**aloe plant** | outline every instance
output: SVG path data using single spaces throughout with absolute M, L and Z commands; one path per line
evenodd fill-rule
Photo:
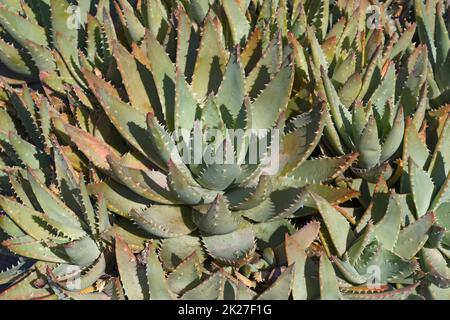
M 432 213 L 435 217 L 436 223 L 428 234 L 428 240 L 419 255 L 422 268 L 427 274 L 423 290 L 429 295 L 436 298 L 445 298 L 450 286 L 450 275 L 446 260 L 449 258 L 449 243 L 448 238 L 450 194 L 448 186 L 450 182 L 449 163 L 449 150 L 448 146 L 450 139 L 450 123 L 448 114 L 439 110 L 431 113 L 430 126 L 436 132 L 427 143 L 423 139 L 423 132 L 418 132 L 412 123 L 408 128 L 405 137 L 406 141 L 402 159 L 406 162 L 401 182 L 401 191 L 407 193 L 407 202 L 414 218 L 420 219 L 426 214 Z
M 308 27 L 304 35 L 299 37 L 292 33 L 289 38 L 296 48 L 296 61 L 298 61 L 298 72 L 317 84 L 314 88 L 318 96 L 326 98 L 328 107 L 327 124 L 324 134 L 323 147 L 325 152 L 336 155 L 351 151 L 359 153 L 358 160 L 352 170 L 356 175 L 375 182 L 381 172 L 388 178 L 392 175 L 392 161 L 397 159 L 402 142 L 405 123 L 405 117 L 414 115 L 417 126 L 421 125 L 428 104 L 426 79 L 427 69 L 427 49 L 422 46 L 413 49 L 412 41 L 416 28 L 415 24 L 400 26 L 399 31 L 385 20 L 379 22 L 384 28 L 373 28 L 369 25 L 367 11 L 368 3 L 356 7 L 329 26 L 330 30 L 328 34 L 317 37 L 318 28 Z M 297 94 L 297 108 L 308 98 L 311 91 L 300 89 Z M 306 48 L 311 52 L 311 56 L 306 59 Z
M 38 273 L 29 271 L 34 269 L 41 270 L 46 273 L 46 269 L 52 269 L 51 274 L 56 277 L 54 281 L 67 290 L 84 290 L 94 283 L 104 274 L 106 266 L 105 253 L 110 244 L 102 238 L 102 234 L 109 228 L 110 224 L 105 199 L 99 195 L 96 206 L 91 202 L 82 175 L 77 175 L 55 141 L 53 146 L 54 152 L 56 179 L 58 187 L 48 188 L 29 166 L 27 170 L 19 168 L 11 169 L 9 173 L 10 181 L 16 197 L 0 196 L 1 207 L 7 214 L 1 216 L 1 229 L 9 237 L 3 240 L 1 245 L 9 254 L 13 253 L 25 258 L 20 263 L 1 275 L 2 281 L 21 280 L 1 293 L 1 299 L 16 299 L 43 298 L 54 294 L 47 286 L 46 278 Z M 76 283 L 71 281 L 77 277 Z
M 9 71 L 0 79 L 0 258 L 7 268 L 0 267 L 0 299 L 136 300 L 159 299 L 449 299 L 448 252 L 449 203 L 448 184 L 449 103 L 445 78 L 448 35 L 444 1 L 415 1 L 414 6 L 403 1 L 289 1 L 231 0 L 165 1 L 84 1 L 73 7 L 73 2 L 50 0 L 30 1 L 0 0 L 0 60 Z
M 196 61 L 190 83 L 185 79 L 186 75 L 180 68 L 189 42 L 178 43 L 173 62 L 169 48 L 160 44 L 151 32 L 146 33 L 141 44 L 133 43 L 133 54 L 128 54 L 120 44 L 110 39 L 112 49 L 130 104 L 121 99 L 116 87 L 109 84 L 86 68 L 81 69 L 95 100 L 92 105 L 99 104 L 105 116 L 114 126 L 118 138 L 107 137 L 101 129 L 90 135 L 86 126 L 79 120 L 80 128 L 67 123 L 56 112 L 53 120 L 61 135 L 69 138 L 91 163 L 112 180 L 91 184 L 88 189 L 95 194 L 102 192 L 107 199 L 111 210 L 124 217 L 133 220 L 150 235 L 171 239 L 171 245 L 184 246 L 188 235 L 195 235 L 201 240 L 209 256 L 221 264 L 240 267 L 252 258 L 260 248 L 254 243 L 267 235 L 259 233 L 260 224 L 268 223 L 277 226 L 281 220 L 295 217 L 298 209 L 303 206 L 316 207 L 309 194 L 326 198 L 336 204 L 351 198 L 356 193 L 348 188 L 340 190 L 321 184 L 338 175 L 356 158 L 352 155 L 329 159 L 306 160 L 316 148 L 324 123 L 322 106 L 316 106 L 309 112 L 288 120 L 284 117 L 293 79 L 293 69 L 290 56 L 285 54 L 279 35 L 273 38 L 256 66 L 246 72 L 242 62 L 242 55 L 248 54 L 249 47 L 228 49 L 222 38 L 220 21 L 211 14 L 205 17 L 204 27 L 198 30 L 199 50 L 195 57 L 185 57 Z M 236 158 L 242 145 L 230 145 L 231 139 L 226 137 L 229 129 L 281 131 L 280 138 L 273 138 L 270 148 L 280 144 L 279 169 L 268 175 L 264 162 L 238 164 Z M 172 133 L 181 128 L 189 132 L 198 130 L 202 133 L 214 128 L 223 133 L 223 139 L 207 145 L 203 149 L 231 148 L 232 164 L 212 163 L 184 163 Z M 124 68 L 131 65 L 141 66 L 142 77 L 127 73 Z M 184 9 L 180 6 L 176 14 L 180 23 L 189 19 Z M 120 138 L 133 148 L 123 155 Z M 342 218 L 337 211 L 330 216 L 329 226 L 336 219 Z M 179 38 L 186 31 L 181 24 L 178 28 Z M 278 66 L 268 64 L 277 54 Z M 264 75 L 270 67 L 272 75 L 268 80 Z M 146 99 L 156 95 L 160 98 L 156 102 Z M 156 89 L 149 94 L 144 89 L 149 87 Z M 153 79 L 154 84 L 146 84 L 147 79 Z M 259 58 L 251 54 L 248 59 Z M 327 170 L 319 170 L 323 166 L 327 166 Z
M 444 17 L 447 11 L 448 16 L 448 5 L 443 1 L 414 1 L 414 8 L 418 26 L 418 35 L 420 40 L 428 49 L 429 64 L 428 65 L 429 71 L 427 76 L 430 87 L 430 101 L 433 106 L 438 107 L 449 102 L 449 97 L 450 79 L 446 72 L 449 68 L 449 56 L 450 42 L 448 30 L 448 24 Z

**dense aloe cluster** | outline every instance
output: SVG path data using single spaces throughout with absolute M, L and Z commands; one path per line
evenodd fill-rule
M 388 1 L 320 0 L 77 0 L 0 0 L 0 299 L 100 299 L 104 300 L 187 299 L 450 299 L 450 113 L 450 8 L 444 0 Z M 239 139 L 237 132 L 252 133 Z M 195 143 L 202 136 L 200 148 Z

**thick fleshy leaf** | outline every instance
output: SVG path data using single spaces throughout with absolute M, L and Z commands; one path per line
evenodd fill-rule
M 148 71 L 144 66 L 118 42 L 114 41 L 112 44 L 112 50 L 120 72 L 123 83 L 127 91 L 127 94 L 133 107 L 144 113 L 153 112 L 151 101 L 148 95 L 153 93 L 148 91 L 148 80 L 143 77 Z
M 200 174 L 197 180 L 203 187 L 212 190 L 224 190 L 228 187 L 233 183 L 234 183 L 241 173 L 239 164 L 235 163 L 226 163 L 226 161 L 220 161 L 225 163 L 214 163 L 206 166 Z M 225 147 L 224 154 L 232 151 L 230 150 L 231 146 L 229 148 Z M 220 145 L 219 148 L 223 148 Z
M 78 49 L 77 45 L 78 39 L 78 28 L 80 27 L 81 21 L 74 20 L 73 14 L 69 7 L 69 3 L 67 1 L 51 0 L 50 4 L 52 31 L 52 40 L 54 45 L 64 60 L 69 70 L 74 71 L 73 64 L 78 64 Z M 81 7 L 78 8 L 80 15 L 81 20 Z
M 272 191 L 271 176 L 261 175 L 256 186 L 249 187 L 245 188 L 244 187 L 240 188 L 233 189 L 226 193 L 226 197 L 230 203 L 230 207 L 234 210 L 247 210 L 255 207 L 261 203 L 262 201 L 266 200 Z
M 336 267 L 337 270 L 339 270 L 340 275 L 347 281 L 352 284 L 361 285 L 366 283 L 368 279 L 369 278 L 365 275 L 361 275 L 352 264 L 348 261 L 339 259 L 339 258 L 332 256 L 331 260 Z
M 43 144 L 44 142 L 37 123 L 36 116 L 37 109 L 35 104 L 32 98 L 30 90 L 25 86 L 24 86 L 21 93 L 19 93 L 9 90 L 9 97 L 12 104 L 17 113 L 17 114 L 33 144 L 40 149 L 43 149 Z
M 65 252 L 69 258 L 72 263 L 83 266 L 89 266 L 97 260 L 101 253 L 96 242 L 90 237 L 83 237 L 85 238 L 68 243 L 64 245 Z
M 29 169 L 27 177 L 30 184 L 32 190 L 38 202 L 40 207 L 45 213 L 50 218 L 61 223 L 69 225 L 70 227 L 82 229 L 79 217 L 71 210 L 67 207 L 65 203 L 61 201 L 59 197 L 54 194 L 40 182 L 34 173 Z
M 288 300 L 291 293 L 293 282 L 294 277 L 295 265 L 291 265 L 283 272 L 271 286 L 258 296 L 257 300 Z
M 344 172 L 356 159 L 358 155 L 355 153 L 343 156 L 332 158 L 325 158 L 313 159 L 304 161 L 301 165 L 289 173 L 286 177 L 286 183 L 290 182 L 292 186 L 297 182 L 307 184 L 312 184 L 323 183 L 332 180 Z
M 0 217 L 0 227 L 3 233 L 5 233 L 10 236 L 15 238 L 19 237 L 24 236 L 26 235 L 24 231 L 20 229 L 20 228 L 8 215 L 4 215 Z
M 411 285 L 398 289 L 390 290 L 381 292 L 371 293 L 344 293 L 344 298 L 354 300 L 405 300 L 409 296 L 414 293 L 419 283 Z M 371 290 L 365 290 L 366 292 Z
M 436 217 L 434 213 L 430 212 L 423 216 L 418 220 L 412 223 L 408 226 L 400 231 L 397 242 L 396 246 L 394 248 L 394 252 L 400 256 L 406 259 L 411 259 L 424 245 L 428 238 L 428 232 L 431 227 L 436 221 Z
M 336 209 L 323 198 L 315 193 L 309 193 L 316 204 L 318 210 L 321 215 L 323 220 L 332 240 L 335 247 L 340 256 L 341 255 L 344 254 L 347 244 L 347 239 L 350 226 L 348 222 L 344 216 Z
M 199 261 L 204 261 L 203 252 L 203 248 L 199 237 L 187 235 L 173 238 L 168 238 L 163 240 L 161 246 L 160 253 L 160 257 L 164 268 L 169 271 L 172 271 L 189 256 L 194 253 L 196 254 Z
M 234 278 L 230 275 L 224 272 L 224 275 L 226 279 L 224 285 L 224 300 L 253 300 L 257 294 L 252 290 L 243 282 L 239 280 Z
M 359 165 L 363 168 L 372 168 L 379 163 L 381 155 L 381 148 L 378 137 L 378 131 L 376 122 L 375 117 L 371 116 L 368 121 L 364 130 L 359 140 L 358 144 L 357 149 L 360 154 L 359 161 Z
M 202 267 L 196 253 L 193 253 L 184 260 L 173 270 L 168 277 L 168 281 L 169 285 L 171 291 L 177 294 L 187 291 L 191 289 L 200 283 L 201 279 L 202 271 Z
M 24 236 L 18 238 L 10 239 L 3 241 L 2 245 L 12 252 L 18 255 L 41 261 L 51 262 L 58 263 L 69 263 L 68 257 L 64 253 L 61 247 L 57 246 L 51 246 L 44 241 L 36 240 L 29 236 Z
M 195 228 L 195 226 L 191 220 L 191 209 L 186 207 L 180 207 L 160 205 L 153 205 L 147 209 L 139 211 L 131 210 L 130 215 L 142 229 L 151 234 L 156 236 L 165 238 L 168 237 L 177 237 L 191 233 Z
M 163 168 L 167 168 L 168 164 L 171 159 L 177 160 L 177 164 L 181 161 L 178 161 L 179 156 L 178 151 L 175 145 L 175 142 L 170 134 L 166 130 L 158 121 L 156 117 L 152 114 L 150 112 L 147 116 L 147 127 L 150 134 L 148 135 L 149 139 L 148 139 L 152 146 L 152 150 L 157 155 L 155 156 L 159 159 L 158 163 L 163 163 Z
M 228 58 L 223 42 L 222 29 L 221 23 L 217 17 L 212 18 L 209 14 L 205 21 L 202 33 L 202 37 L 198 53 L 192 80 L 192 87 L 198 99 L 203 100 L 212 92 L 217 92 L 221 82 L 223 74 Z
M 122 10 L 118 9 L 118 14 L 122 14 L 126 24 L 126 30 L 128 34 L 132 41 L 137 42 L 144 37 L 145 29 L 139 20 L 133 9 L 132 4 L 125 0 L 119 0 L 121 8 Z
M 73 277 L 63 275 L 63 279 L 59 279 L 58 283 L 62 288 L 70 291 L 74 291 L 83 290 L 88 288 L 94 284 L 100 277 L 104 275 L 106 268 L 106 260 L 104 255 L 101 255 L 93 264 L 88 266 L 87 268 L 81 269 L 79 273 L 74 274 Z M 63 270 L 68 267 L 65 265 L 59 265 Z M 52 271 L 55 272 L 57 268 Z M 68 279 L 65 278 L 68 277 Z
M 217 235 L 226 234 L 235 231 L 239 226 L 239 217 L 228 209 L 228 202 L 225 197 L 218 195 L 208 210 L 205 214 L 199 213 L 196 214 L 193 219 L 200 230 L 206 235 Z
M 34 73 L 35 71 L 32 64 L 23 55 L 19 50 L 11 44 L 8 43 L 2 39 L 0 39 L 0 61 L 10 70 L 18 74 L 26 77 L 31 79 L 36 78 Z
M 281 252 L 283 248 L 281 247 L 284 243 L 286 234 L 293 234 L 296 230 L 292 224 L 286 219 L 276 220 L 270 222 L 258 223 L 253 225 L 253 228 L 257 242 L 257 247 L 261 250 L 268 248 L 275 248 L 276 259 L 281 261 L 284 259 L 285 253 Z
M 125 160 L 121 161 L 112 157 L 108 157 L 108 161 L 115 176 L 125 185 L 137 194 L 149 200 L 164 204 L 170 204 L 175 202 L 175 196 L 170 193 L 167 186 L 166 175 L 158 171 L 149 170 L 145 167 L 141 168 L 137 166 L 128 165 L 123 163 Z
M 47 46 L 48 44 L 46 35 L 44 29 L 38 25 L 22 17 L 18 14 L 9 10 L 3 4 L 0 8 L 0 22 L 5 29 L 22 45 L 25 46 L 27 40 L 30 40 L 40 45 Z
M 397 282 L 401 283 L 417 269 L 417 264 L 413 261 L 407 260 L 392 252 L 384 249 L 378 243 L 373 247 L 374 251 L 366 257 L 368 259 L 362 258 L 362 263 L 358 263 L 356 268 L 360 274 L 368 276 L 368 283 L 375 284 L 386 284 L 390 282 Z
M 162 165 L 157 159 L 154 159 L 155 153 L 147 134 L 146 114 L 139 111 L 122 101 L 119 97 L 117 92 L 113 87 L 103 80 L 92 74 L 85 69 L 83 73 L 89 84 L 89 86 L 98 99 L 104 110 L 115 127 L 121 134 L 131 145 L 157 164 Z
M 381 148 L 380 162 L 383 162 L 389 159 L 397 151 L 401 144 L 403 139 L 405 124 L 403 110 L 402 106 L 398 110 L 392 129 L 389 132 Z
M 177 68 L 175 79 L 175 87 L 176 93 L 175 100 L 174 123 L 174 129 L 176 130 L 180 128 L 190 130 L 193 128 L 198 104 L 191 87 L 184 78 L 184 74 Z
M 320 261 L 319 273 L 320 285 L 320 296 L 322 300 L 337 300 L 341 299 L 341 296 L 339 290 L 337 279 L 332 264 L 326 255 L 322 254 Z
M 223 299 L 223 285 L 225 280 L 223 276 L 220 272 L 216 272 L 196 287 L 186 292 L 181 298 L 183 300 L 219 300 Z
M 233 122 L 231 124 L 235 121 L 242 109 L 245 93 L 245 73 L 238 54 L 231 54 L 225 71 L 223 80 L 218 90 L 215 100 L 216 104 L 221 111 L 224 121 L 228 122 L 224 116 L 225 111 L 231 116 Z
M 232 0 L 230 1 L 222 1 L 224 11 L 225 11 L 231 31 L 234 45 L 239 44 L 241 40 L 245 39 L 248 34 L 250 30 L 250 25 L 244 13 L 239 6 L 245 1 Z
M 61 195 L 63 201 L 72 211 L 77 212 L 81 212 L 82 204 L 78 196 L 79 188 L 76 174 L 66 155 L 61 147 L 55 137 L 52 141 L 54 159 L 55 163 L 56 177 Z
M 257 98 L 252 102 L 248 111 L 249 113 L 249 128 L 254 129 L 269 129 L 274 125 L 279 116 L 286 108 L 289 98 L 289 93 L 291 89 L 293 80 L 293 69 L 291 64 L 282 67 L 278 73 L 269 83 Z
M 202 188 L 193 178 L 191 173 L 187 167 L 182 163 L 176 163 L 172 161 L 169 161 L 169 173 L 167 177 L 169 187 L 174 193 L 179 200 L 184 203 L 193 205 L 203 203 L 211 203 L 216 195 L 220 193 L 219 191 L 215 191 Z
M 409 172 L 409 179 L 412 196 L 415 205 L 417 217 L 423 216 L 427 211 L 430 206 L 435 187 L 433 182 L 427 173 L 424 171 L 410 158 L 408 166 Z
M 357 239 L 353 242 L 351 246 L 348 250 L 347 253 L 349 262 L 353 265 L 357 263 L 361 257 L 362 253 L 363 255 L 364 250 L 369 243 L 372 242 L 374 233 L 373 232 L 373 223 L 369 221 L 369 222 L 364 230 Z
M 374 232 L 375 236 L 378 240 L 383 246 L 385 248 L 392 251 L 396 243 L 400 231 L 401 223 L 403 215 L 401 206 L 398 199 L 395 194 L 391 194 L 386 212 L 384 216 L 374 227 Z
M 280 34 L 272 39 L 265 49 L 263 44 L 261 50 L 265 50 L 260 58 L 258 49 L 260 49 L 259 43 L 249 43 L 248 45 L 242 54 L 243 61 L 247 72 L 249 72 L 246 81 L 246 91 L 251 98 L 255 98 L 264 88 L 269 82 L 280 70 L 282 62 L 282 53 L 281 36 Z M 251 60 L 245 63 L 246 58 L 246 54 L 249 54 L 251 50 L 254 50 Z M 263 36 L 256 31 L 254 40 L 257 41 L 257 37 L 261 37 Z M 253 59 L 258 59 L 256 65 L 253 65 Z M 254 68 L 250 69 L 250 64 Z
M 424 45 L 420 45 L 412 52 L 409 58 L 408 63 L 408 77 L 404 86 L 400 100 L 400 105 L 404 106 L 405 115 L 410 116 L 414 113 L 414 109 L 417 103 L 417 101 L 420 95 L 420 91 L 427 78 L 427 69 L 428 65 L 427 54 L 427 49 Z
M 287 133 L 281 138 L 280 153 L 279 157 L 280 175 L 285 175 L 296 169 L 298 167 L 309 157 L 314 150 L 320 140 L 325 123 L 325 118 L 326 110 L 323 108 L 316 107 L 308 113 L 306 125 L 297 126 L 292 132 Z
M 417 24 L 413 23 L 403 32 L 399 39 L 394 46 L 392 51 L 390 53 L 390 57 L 391 59 L 396 57 L 397 55 L 401 54 L 408 49 L 411 45 L 411 41 L 415 33 L 416 29 L 416 25 Z
M 20 137 L 16 132 L 10 131 L 8 135 L 8 141 L 17 156 L 20 163 L 33 169 L 36 170 L 40 177 L 44 177 L 44 170 L 50 166 L 50 160 L 48 156 L 32 144 L 25 140 Z
M 169 300 L 173 298 L 173 294 L 170 292 L 169 285 L 165 276 L 165 274 L 159 260 L 155 249 L 150 246 L 147 250 L 148 250 L 148 256 L 146 268 L 147 279 L 149 288 L 150 298 L 152 300 Z
M 118 237 L 115 243 L 115 251 L 118 269 L 121 277 L 121 281 L 126 294 L 129 300 L 143 300 L 144 296 L 143 291 L 137 272 L 137 263 L 136 258 L 127 244 L 122 238 Z
M 16 282 L 20 277 L 24 276 L 29 268 L 33 266 L 34 262 L 35 261 L 29 260 L 21 257 L 14 260 L 16 260 L 10 264 L 9 260 L 7 262 L 9 266 L 7 267 L 3 266 L 0 272 L 0 285 L 7 285 Z
M 423 142 L 418 133 L 418 129 L 414 125 L 411 120 L 407 119 L 407 124 L 405 134 L 404 144 L 403 148 L 404 158 L 404 162 L 408 161 L 409 156 L 420 168 L 423 168 L 429 156 L 429 152 L 425 143 Z
M 302 228 L 291 236 L 286 236 L 284 245 L 285 249 L 286 258 L 288 265 L 295 264 L 294 278 L 293 280 L 292 291 L 293 299 L 298 300 L 303 300 L 307 299 L 307 288 L 305 276 L 305 267 L 307 256 L 305 251 L 318 236 L 319 232 L 320 224 L 319 222 L 313 221 Z
M 125 217 L 129 217 L 130 212 L 133 210 L 137 211 L 146 209 L 147 207 L 151 205 L 151 201 L 138 195 L 119 183 L 110 180 L 108 181 L 91 184 L 87 186 L 87 191 L 91 194 L 97 195 L 102 194 L 107 201 L 107 206 L 109 210 Z
M 165 119 L 170 130 L 174 130 L 175 105 L 176 69 L 165 50 L 161 45 L 154 37 L 151 32 L 147 32 L 145 38 L 144 42 L 146 46 L 148 62 L 149 62 L 149 68 L 153 76 L 165 118 Z M 184 78 L 180 77 L 180 82 Z
M 17 202 L 9 199 L 3 196 L 0 196 L 0 206 L 16 224 L 32 238 L 37 240 L 41 240 L 48 239 L 53 237 L 51 233 L 48 229 L 43 222 L 42 216 L 43 214 Z
M 233 232 L 221 235 L 202 236 L 202 240 L 209 254 L 216 259 L 226 264 L 233 265 L 238 265 L 244 262 L 252 256 L 255 249 L 255 237 L 252 228 L 244 226 Z
M 335 127 L 341 138 L 348 147 L 353 147 L 353 144 L 348 133 L 350 128 L 350 120 L 351 116 L 350 113 L 340 100 L 339 96 L 336 90 L 328 76 L 326 69 L 320 64 L 320 74 L 322 78 L 323 84 L 323 89 L 327 99 L 327 104 L 329 108 L 333 121 Z
M 184 74 L 189 77 L 192 75 L 192 70 L 194 66 L 194 60 L 196 55 L 195 48 L 197 47 L 198 35 L 194 30 L 194 26 L 191 21 L 183 5 L 180 4 L 176 9 L 175 14 L 177 21 L 177 45 L 176 64 L 181 74 Z M 197 45 L 192 45 L 195 43 Z
M 263 201 L 258 205 L 250 209 L 241 211 L 242 215 L 254 221 L 263 222 L 280 219 L 288 218 L 294 215 L 296 211 L 303 206 L 307 197 L 307 187 L 302 187 L 300 188 L 286 188 L 282 190 L 273 191 L 267 199 Z
M 38 279 L 37 272 L 31 272 L 22 279 L 16 283 L 6 289 L 0 293 L 0 300 L 22 300 L 37 299 L 45 297 L 50 295 L 51 291 L 47 288 L 37 288 L 32 285 Z
M 360 75 L 359 73 L 355 73 L 354 75 L 349 78 L 339 91 L 338 94 L 342 103 L 347 107 L 349 107 L 353 104 L 357 97 L 361 89 L 362 84 L 362 80 Z
M 295 247 L 301 250 L 306 250 L 317 238 L 319 234 L 320 224 L 318 221 L 312 221 L 303 227 L 293 234 L 287 237 L 287 238 L 291 244 L 295 243 Z M 295 259 L 296 250 L 291 250 L 290 251 L 286 243 L 286 250 L 288 262 L 289 265 L 295 261 L 290 261 L 290 255 Z

